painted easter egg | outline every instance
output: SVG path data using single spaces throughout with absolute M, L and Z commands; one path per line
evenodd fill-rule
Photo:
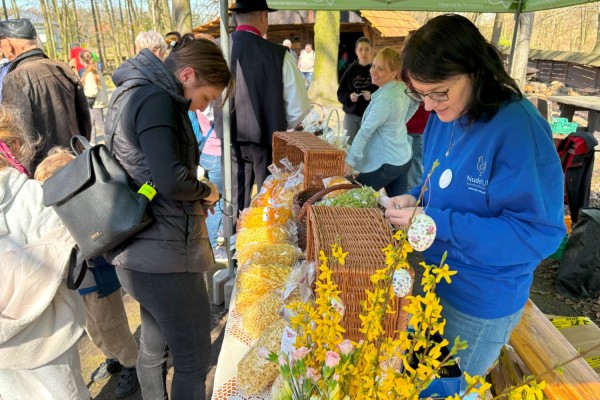
M 435 240 L 436 232 L 436 224 L 432 218 L 425 214 L 417 214 L 414 218 L 407 232 L 407 239 L 410 245 L 417 251 L 423 251 L 429 248 Z
M 395 295 L 399 297 L 404 297 L 411 293 L 411 291 L 413 284 L 413 280 L 408 270 L 402 268 L 396 270 L 393 276 L 392 285 Z

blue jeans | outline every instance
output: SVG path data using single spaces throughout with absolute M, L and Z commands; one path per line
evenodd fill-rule
M 141 326 L 141 333 L 137 364 L 137 372 L 144 399 L 160 400 L 167 399 L 166 382 L 166 365 L 167 347 L 172 356 L 174 371 L 171 389 L 171 400 L 205 400 L 205 381 L 211 361 L 211 329 L 210 306 L 206 287 L 202 273 L 174 273 L 152 274 L 117 267 L 118 276 L 124 289 L 140 304 Z
M 313 78 L 313 72 L 301 72 L 302 75 L 305 81 L 306 87 L 307 91 L 308 90 L 312 82 Z
M 200 164 L 204 169 L 210 182 L 216 184 L 220 193 L 223 191 L 222 178 L 221 156 L 217 156 L 202 154 L 200 158 Z M 218 244 L 218 238 L 219 232 L 222 222 L 222 212 L 224 205 L 224 201 L 222 198 L 214 208 L 215 213 L 208 216 L 207 221 L 207 226 L 211 247 L 215 248 Z
M 457 357 L 460 357 L 460 367 L 463 373 L 467 372 L 471 376 L 484 374 L 494 363 L 498 357 L 503 346 L 508 343 L 512 331 L 520 320 L 523 309 L 505 317 L 493 319 L 478 318 L 461 312 L 448 304 L 448 302 L 441 299 L 440 303 L 443 307 L 442 316 L 447 320 L 443 336 L 450 342 L 451 347 L 456 337 L 467 342 L 468 348 L 458 352 Z M 466 390 L 466 383 L 464 377 L 461 386 L 461 391 Z
M 422 182 L 424 170 L 422 160 L 422 134 L 409 134 L 412 139 L 412 146 L 413 156 L 410 162 L 411 166 L 408 175 L 408 186 L 410 190 L 417 186 Z
M 356 179 L 361 184 L 365 186 L 369 186 L 377 191 L 384 187 L 389 197 L 392 197 L 408 193 L 408 184 L 407 177 L 411 163 L 410 161 L 401 166 L 395 166 L 388 164 L 384 164 L 376 170 L 368 173 L 360 173 Z

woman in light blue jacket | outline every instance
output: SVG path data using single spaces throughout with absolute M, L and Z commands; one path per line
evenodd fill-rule
M 385 188 L 388 195 L 395 196 L 406 193 L 408 189 L 407 175 L 410 168 L 410 162 L 412 155 L 411 140 L 407 134 L 406 123 L 416 111 L 418 104 L 410 99 L 404 92 L 406 87 L 400 79 L 400 54 L 394 49 L 387 47 L 379 51 L 374 60 L 370 71 L 373 84 L 379 86 L 378 90 L 372 94 L 370 103 L 363 116 L 360 129 L 347 153 L 345 174 L 350 175 L 353 170 L 360 174 L 355 178 L 359 183 L 377 190 Z

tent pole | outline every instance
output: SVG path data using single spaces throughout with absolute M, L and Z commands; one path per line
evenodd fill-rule
M 520 17 L 522 10 L 524 0 L 519 0 L 518 2 L 517 9 L 514 15 L 515 22 L 514 26 L 513 35 L 510 52 L 509 59 L 508 71 L 511 71 L 515 53 L 517 42 L 517 38 L 519 27 L 520 21 Z
M 224 242 L 225 247 L 228 258 L 228 273 L 231 280 L 234 276 L 234 261 L 231 256 L 231 238 L 233 234 L 233 214 L 232 199 L 231 160 L 230 103 L 228 99 L 223 105 L 222 111 L 223 119 L 223 140 L 222 145 L 223 169 L 222 174 L 224 187 L 224 205 L 223 220 Z M 229 23 L 228 4 L 228 0 L 220 0 L 220 41 L 224 56 L 227 63 L 230 68 L 230 59 L 228 29 Z

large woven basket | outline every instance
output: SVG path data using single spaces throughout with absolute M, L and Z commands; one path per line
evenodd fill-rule
M 308 206 L 312 205 L 316 202 L 320 201 L 326 195 L 338 190 L 345 190 L 349 189 L 360 188 L 360 185 L 354 184 L 340 184 L 325 188 L 312 187 L 302 191 L 293 197 L 292 209 L 293 213 L 296 217 L 298 237 L 298 245 L 302 250 L 306 250 L 307 236 L 307 210 Z
M 361 303 L 367 299 L 365 289 L 373 290 L 374 286 L 370 281 L 370 276 L 377 270 L 385 267 L 385 256 L 382 250 L 392 242 L 392 229 L 379 209 L 373 208 L 349 208 L 318 206 L 309 206 L 308 210 L 307 227 L 307 259 L 317 261 L 321 250 L 330 255 L 330 245 L 336 243 L 340 244 L 345 252 L 349 252 L 345 260 L 346 266 L 340 266 L 336 263 L 331 263 L 330 267 L 333 272 L 333 279 L 341 291 L 341 299 L 345 306 L 345 314 L 341 324 L 346 330 L 346 337 L 355 341 L 363 339 L 363 335 L 359 331 L 361 324 L 360 315 L 362 311 Z M 386 334 L 390 337 L 396 337 L 398 331 L 406 330 L 408 322 L 408 314 L 401 308 L 410 303 L 404 298 L 393 298 L 392 308 L 396 313 L 387 315 L 384 324 Z
M 324 178 L 343 175 L 345 162 L 345 152 L 331 145 L 308 132 L 275 132 L 273 135 L 273 162 L 280 166 L 280 162 L 283 158 L 287 158 L 295 166 L 304 163 L 304 189 L 311 187 L 324 187 L 322 180 Z

